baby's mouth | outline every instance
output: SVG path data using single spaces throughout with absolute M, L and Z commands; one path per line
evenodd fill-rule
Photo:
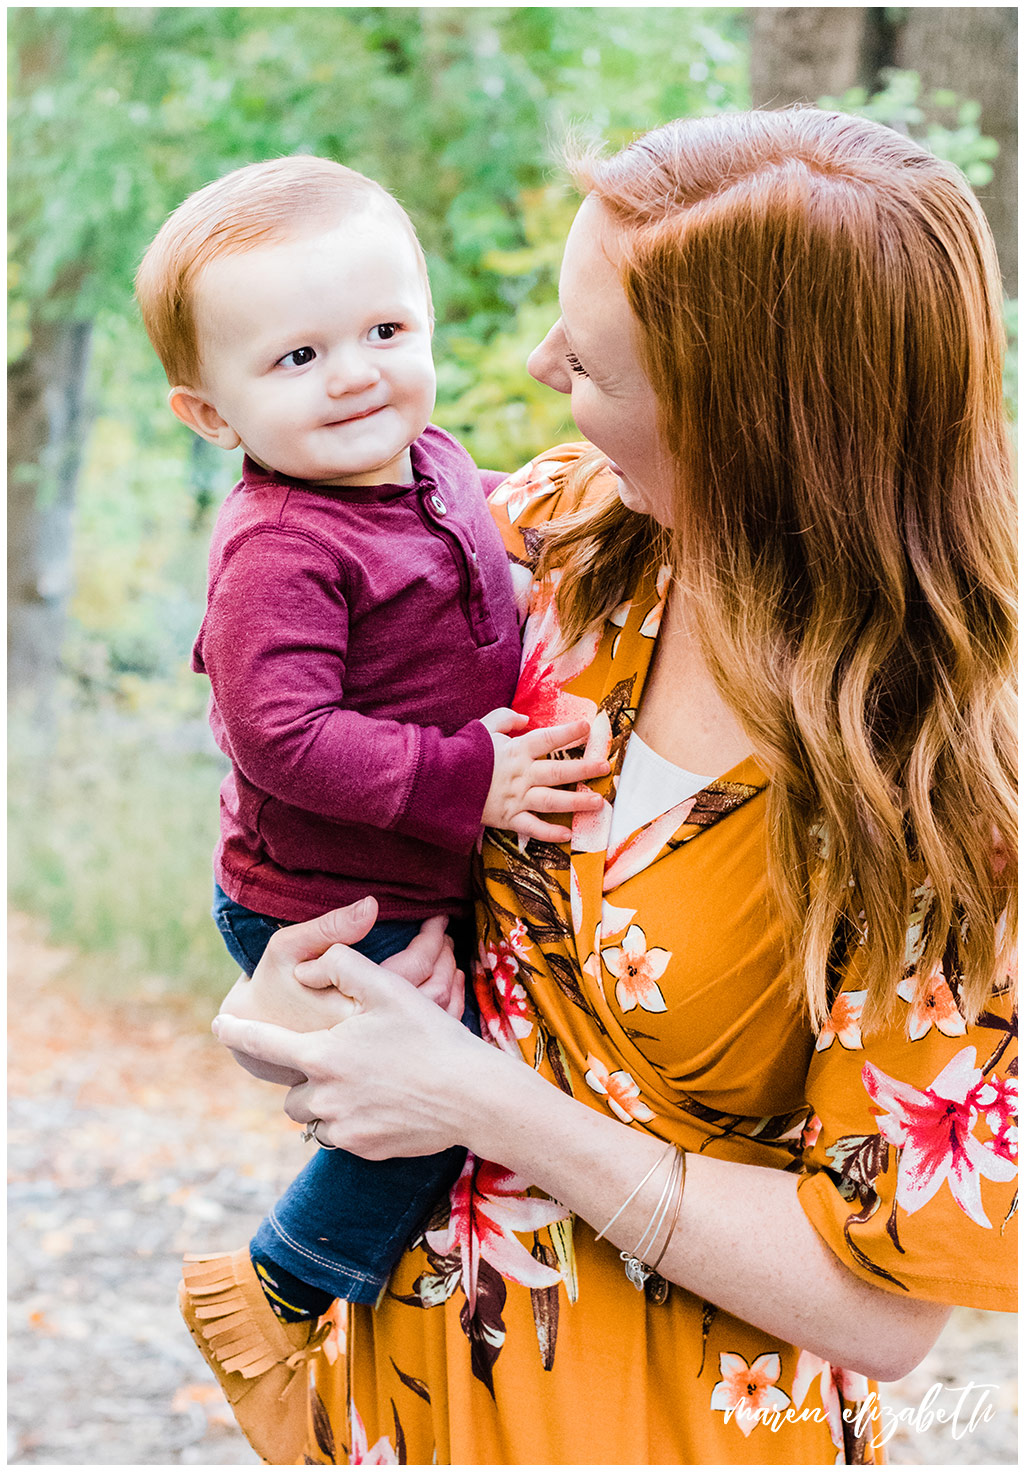
M 326 427 L 334 427 L 341 425 L 360 421 L 369 417 L 381 411 L 386 406 L 382 405 L 373 407 L 355 414 L 345 416 L 334 420 L 328 421 Z

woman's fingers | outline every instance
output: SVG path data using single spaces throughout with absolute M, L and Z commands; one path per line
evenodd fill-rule
M 240 1053 L 284 1069 L 290 1069 L 307 1078 L 320 1055 L 321 1047 L 317 1040 L 325 1035 L 317 1033 L 297 1033 L 274 1024 L 239 1018 L 226 1014 L 220 1014 L 213 1020 L 212 1029 L 218 1040 L 236 1054 Z
M 309 921 L 283 927 L 272 936 L 267 948 L 275 962 L 294 964 L 320 956 L 331 946 L 338 943 L 348 945 L 365 938 L 377 918 L 377 901 L 372 897 L 368 896 L 354 904 L 328 912 Z

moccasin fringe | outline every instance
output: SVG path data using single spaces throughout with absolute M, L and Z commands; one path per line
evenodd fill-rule
M 302 1454 L 308 1415 L 310 1362 L 331 1333 L 330 1319 L 317 1327 L 304 1323 L 291 1324 L 277 1319 L 262 1289 L 246 1249 L 227 1255 L 189 1255 L 184 1259 L 181 1295 L 182 1312 L 196 1342 L 233 1407 L 240 1426 L 267 1465 L 293 1464 Z

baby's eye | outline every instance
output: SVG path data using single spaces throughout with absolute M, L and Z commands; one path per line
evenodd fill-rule
M 574 373 L 584 377 L 589 377 L 589 375 L 576 355 L 571 352 L 566 352 L 566 359 Z
M 401 324 L 396 322 L 387 322 L 376 325 L 370 329 L 370 336 L 371 340 L 382 341 L 388 341 L 393 339 L 397 334 L 401 328 Z
M 298 367 L 305 366 L 316 358 L 315 350 L 307 346 L 292 351 L 279 360 L 279 365 L 287 367 Z

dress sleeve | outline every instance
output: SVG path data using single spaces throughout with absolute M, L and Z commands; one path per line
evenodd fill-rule
M 857 1276 L 883 1289 L 921 1299 L 1009 1312 L 1016 1308 L 1015 1273 L 1017 1122 L 1016 1016 L 1009 989 L 993 998 L 974 1025 L 967 1026 L 942 970 L 929 976 L 909 975 L 899 987 L 899 1011 L 889 1028 L 862 1034 L 863 990 L 841 990 L 818 1038 L 808 1077 L 808 1102 L 814 1112 L 805 1137 L 808 1148 L 798 1195 L 807 1217 L 832 1250 Z

